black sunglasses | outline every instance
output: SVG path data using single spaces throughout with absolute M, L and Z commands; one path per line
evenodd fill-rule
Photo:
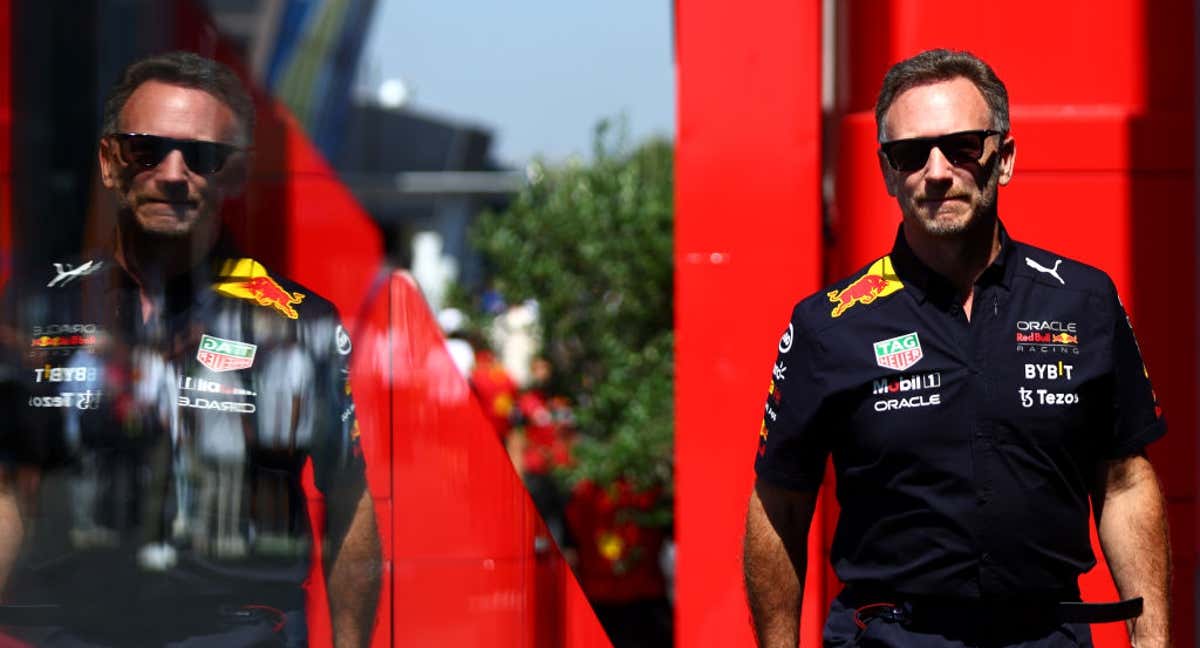
M 985 140 L 992 135 L 1002 135 L 1003 131 L 989 130 L 973 130 L 951 133 L 935 137 L 926 137 L 896 140 L 881 143 L 880 147 L 890 166 L 897 171 L 906 172 L 917 171 L 925 166 L 931 150 L 935 147 L 954 165 L 979 162 L 983 154 Z
M 230 155 L 245 150 L 226 143 L 179 139 L 139 133 L 123 133 L 109 136 L 118 143 L 122 159 L 127 163 L 148 169 L 157 166 L 173 150 L 180 151 L 188 168 L 197 173 L 206 175 L 220 172 Z

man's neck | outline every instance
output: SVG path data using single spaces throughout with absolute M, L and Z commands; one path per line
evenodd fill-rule
M 139 287 L 143 321 L 148 321 L 161 308 L 167 287 L 170 282 L 189 273 L 206 263 L 215 248 L 215 241 L 201 240 L 195 237 L 174 239 L 162 237 L 149 238 L 139 233 L 118 228 L 113 258 L 128 274 Z
M 917 258 L 930 268 L 950 281 L 955 288 L 956 298 L 960 303 L 969 308 L 975 282 L 1000 253 L 999 221 L 996 216 L 981 219 L 978 225 L 955 237 L 941 237 L 931 236 L 910 225 L 906 220 L 904 224 L 904 233 L 906 241 Z

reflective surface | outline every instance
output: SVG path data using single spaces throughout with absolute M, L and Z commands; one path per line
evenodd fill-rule
M 141 622 L 145 634 L 201 622 L 221 604 L 235 601 L 287 611 L 301 610 L 312 540 L 301 476 L 311 459 L 316 486 L 325 495 L 327 554 L 336 552 L 366 483 L 349 377 L 350 340 L 330 304 L 303 287 L 270 275 L 251 259 L 214 260 L 169 283 L 147 310 L 131 277 L 111 257 L 49 264 L 42 277 L 17 278 L 9 285 L 4 334 L 4 409 L 15 419 L 4 429 L 0 449 L 20 476 L 18 498 L 27 534 L 9 589 L 9 601 L 58 605 L 64 624 L 114 636 Z

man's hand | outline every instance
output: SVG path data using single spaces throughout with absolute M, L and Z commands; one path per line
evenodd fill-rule
M 372 500 L 368 491 L 364 489 L 346 533 L 326 575 L 334 644 L 338 648 L 358 648 L 368 645 L 373 628 L 381 577 L 381 553 Z
M 1170 631 L 1170 590 L 1171 568 L 1168 530 L 1163 496 L 1153 468 L 1146 456 L 1135 456 L 1108 462 L 1101 466 L 1097 481 L 1098 491 L 1093 500 L 1100 542 L 1121 598 L 1144 597 L 1143 615 L 1127 623 L 1134 648 L 1159 648 L 1171 646 Z
M 798 624 L 806 567 L 807 536 L 815 505 L 817 492 L 798 492 L 777 488 L 758 481 L 750 498 L 744 544 L 744 579 L 758 643 L 762 648 L 795 648 L 798 642 Z

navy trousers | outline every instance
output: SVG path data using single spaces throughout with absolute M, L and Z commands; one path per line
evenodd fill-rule
M 1087 624 L 1033 624 L 1018 618 L 1004 618 L 984 619 L 955 615 L 933 620 L 926 620 L 919 624 L 894 620 L 886 615 L 872 616 L 864 614 L 861 627 L 855 620 L 855 609 L 843 594 L 833 600 L 824 629 L 823 644 L 826 648 L 856 647 L 867 648 L 1093 648 L 1090 629 Z

